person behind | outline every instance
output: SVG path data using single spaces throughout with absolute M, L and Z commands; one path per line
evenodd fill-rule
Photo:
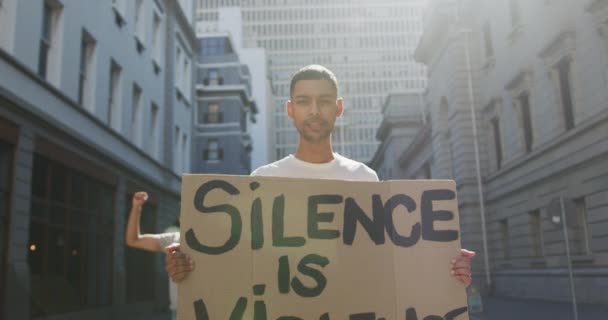
M 180 235 L 179 231 L 175 232 L 169 232 L 157 234 L 141 234 L 140 229 L 140 220 L 143 204 L 148 200 L 148 194 L 145 192 L 137 192 L 133 195 L 132 202 L 132 206 L 129 215 L 125 239 L 127 245 L 133 248 L 138 249 L 155 252 L 164 252 L 164 248 L 175 243 L 179 243 Z M 175 283 L 169 280 L 170 309 L 174 320 L 175 318 L 177 303 L 177 289 Z
M 298 132 L 299 138 L 297 149 L 295 153 L 277 161 L 254 170 L 251 176 L 268 176 L 365 181 L 379 181 L 376 173 L 364 164 L 347 158 L 334 152 L 331 143 L 331 135 L 337 118 L 342 115 L 344 108 L 344 101 L 338 94 L 338 82 L 336 76 L 328 69 L 319 65 L 309 65 L 297 71 L 291 79 L 290 88 L 290 98 L 286 104 L 287 114 L 294 124 Z M 194 268 L 191 258 L 179 250 L 179 245 L 172 245 L 167 248 L 166 269 L 173 281 L 179 282 L 186 278 Z M 460 255 L 452 259 L 450 274 L 466 286 L 470 285 L 471 279 L 470 261 L 476 253 L 462 249 Z

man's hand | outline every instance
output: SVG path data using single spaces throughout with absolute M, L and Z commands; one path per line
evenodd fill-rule
M 148 198 L 148 194 L 145 192 L 143 192 L 139 191 L 141 192 L 137 192 L 133 195 L 132 202 L 132 207 L 135 208 L 140 208 Z
M 165 260 L 165 269 L 170 277 L 174 282 L 178 283 L 185 279 L 192 272 L 194 268 L 194 264 L 190 256 L 180 251 L 180 245 L 176 243 L 169 246 L 165 248 L 167 254 Z
M 461 249 L 461 255 L 454 258 L 451 262 L 451 275 L 455 278 L 461 282 L 467 287 L 471 282 L 471 258 L 475 256 L 475 252 L 464 249 Z

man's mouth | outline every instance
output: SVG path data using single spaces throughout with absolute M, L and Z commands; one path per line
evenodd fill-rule
M 305 125 L 314 130 L 320 130 L 323 128 L 324 124 L 324 122 L 320 121 L 308 121 Z

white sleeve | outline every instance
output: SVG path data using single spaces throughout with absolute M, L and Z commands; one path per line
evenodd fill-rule
M 180 239 L 180 233 L 178 232 L 170 232 L 172 233 L 167 233 L 159 234 L 159 240 L 160 246 L 162 251 L 164 251 L 164 248 L 174 243 L 179 243 Z

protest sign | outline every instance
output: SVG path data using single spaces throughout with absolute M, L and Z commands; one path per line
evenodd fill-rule
M 371 182 L 296 179 L 290 178 L 207 175 L 187 175 L 182 178 L 181 248 L 193 258 L 196 269 L 179 285 L 178 319 L 183 320 L 272 320 L 331 320 L 411 320 L 468 319 L 464 286 L 450 275 L 451 260 L 460 254 L 460 242 L 458 208 L 454 181 L 423 180 Z

